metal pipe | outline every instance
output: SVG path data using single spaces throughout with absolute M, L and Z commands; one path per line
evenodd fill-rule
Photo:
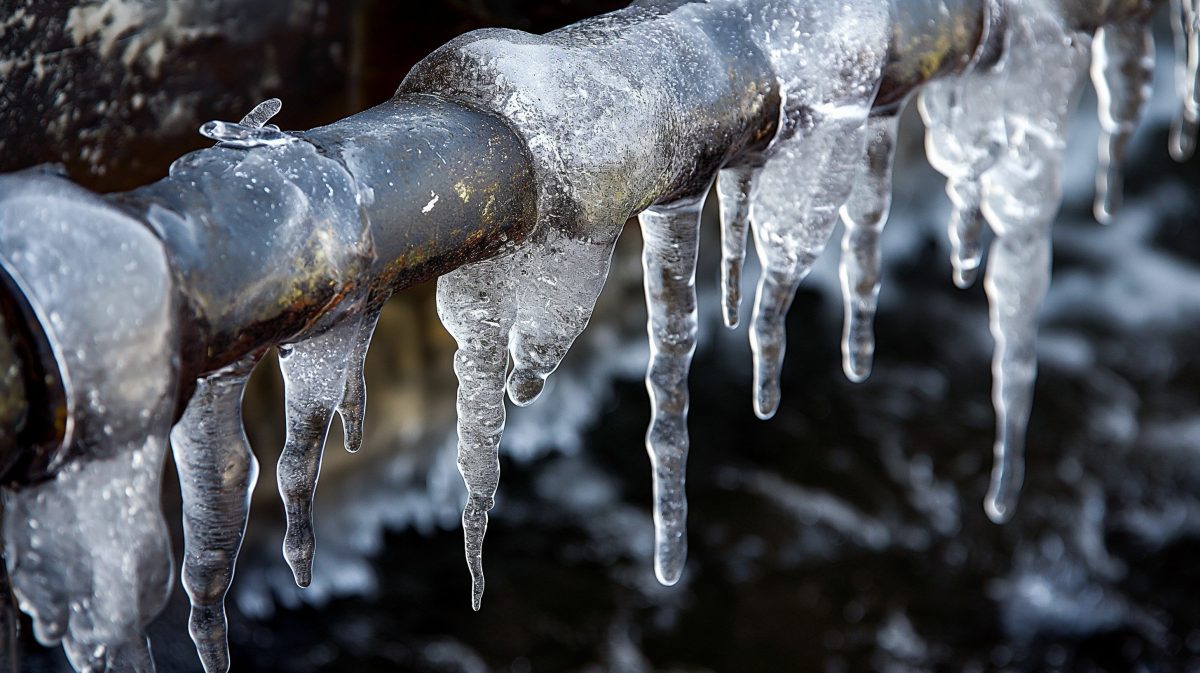
M 174 308 L 162 330 L 177 335 L 172 347 L 177 418 L 198 377 L 302 334 L 354 293 L 365 291 L 378 301 L 392 292 L 494 254 L 528 234 L 537 219 L 536 182 L 529 152 L 520 136 L 495 115 L 432 95 L 406 92 L 372 109 L 323 127 L 262 143 L 222 144 L 184 156 L 173 165 L 169 176 L 144 188 L 100 198 L 45 172 L 24 172 L 0 178 L 0 211 L 22 212 L 19 204 L 53 200 L 52 215 L 60 225 L 80 226 L 101 216 L 122 231 L 149 230 L 159 247 L 143 242 L 147 258 L 161 256 L 169 277 L 158 279 Z M 18 470 L 6 479 L 27 480 L 45 477 L 68 434 L 77 378 L 56 344 L 80 339 L 45 319 L 74 299 L 55 294 L 45 278 L 26 278 L 0 286 L 0 305 L 27 307 L 5 313 L 0 334 L 0 466 L 14 467 L 12 456 L 30 446 L 24 436 L 36 434 L 40 468 Z M 999 32 L 997 2 L 986 0 L 893 0 L 893 26 L 889 57 L 875 106 L 877 114 L 891 114 L 922 83 L 966 67 Z M 1111 0 L 1098 7 L 1088 2 L 1072 11 L 1095 22 L 1147 11 L 1157 0 Z M 768 140 L 778 115 L 771 110 L 751 116 L 750 144 Z M 11 245 L 0 247 L 0 267 L 14 271 Z M 13 236 L 46 236 L 31 224 Z M 291 166 L 274 155 L 286 151 L 295 159 Z M 94 259 L 95 264 L 118 264 L 120 259 Z M 774 81 L 752 82 L 773 91 Z M 766 107 L 779 106 L 777 94 Z

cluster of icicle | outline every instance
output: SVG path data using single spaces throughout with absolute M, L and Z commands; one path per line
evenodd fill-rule
M 686 561 L 687 380 L 698 325 L 695 278 L 701 208 L 713 182 L 721 203 L 723 318 L 731 328 L 739 321 L 741 271 L 750 232 L 762 266 L 749 331 L 754 363 L 754 411 L 765 420 L 779 408 L 785 318 L 794 294 L 842 220 L 841 278 L 845 297 L 844 370 L 856 382 L 868 377 L 874 348 L 872 323 L 880 287 L 880 235 L 888 216 L 898 113 L 871 114 L 892 35 L 889 2 L 726 0 L 713 3 L 647 3 L 540 37 L 509 31 L 481 32 L 450 44 L 466 80 L 436 92 L 501 114 L 522 136 L 534 157 L 539 184 L 539 221 L 531 237 L 497 257 L 449 273 L 438 281 L 438 314 L 457 342 L 459 462 L 468 492 L 463 521 L 476 610 L 483 595 L 482 544 L 499 479 L 498 450 L 505 423 L 505 395 L 520 407 L 532 403 L 587 323 L 606 277 L 613 246 L 629 215 L 640 215 L 651 356 L 646 379 L 653 410 L 646 441 L 653 470 L 656 575 L 667 585 L 678 581 Z M 997 522 L 1011 515 L 1022 474 L 1022 451 L 1035 374 L 1036 316 L 1050 277 L 1050 231 L 1061 197 L 1060 179 L 1067 124 L 1089 65 L 1099 95 L 1102 130 L 1096 217 L 1107 222 L 1120 201 L 1120 164 L 1147 97 L 1154 56 L 1148 17 L 1087 33 L 1074 30 L 1043 0 L 994 0 L 990 10 L 1005 12 L 1004 28 L 963 72 L 928 84 L 919 95 L 930 161 L 948 178 L 954 281 L 965 288 L 979 273 L 984 223 L 995 233 L 985 278 L 995 340 L 996 465 L 985 508 Z M 63 642 L 77 671 L 149 671 L 153 666 L 143 630 L 166 594 L 130 583 L 167 582 L 160 569 L 167 548 L 115 531 L 108 541 L 98 529 L 44 539 L 32 522 L 65 517 L 94 522 L 96 516 L 63 512 L 77 500 L 119 503 L 98 514 L 110 523 L 157 516 L 156 476 L 164 447 L 152 437 L 146 444 L 87 480 L 70 467 L 51 486 L 8 498 L 7 557 L 22 609 L 34 618 L 40 641 Z M 255 357 L 202 379 L 170 441 L 183 490 L 185 543 L 182 579 L 192 603 L 190 631 L 208 673 L 229 669 L 224 603 L 244 533 L 258 468 L 241 425 L 241 397 Z M 287 517 L 284 554 L 301 587 L 310 582 L 314 542 L 311 509 L 327 430 L 335 411 L 343 418 L 349 451 L 358 450 L 366 402 L 362 367 L 383 297 L 355 296 L 279 353 L 286 386 L 287 439 L 277 475 Z M 680 128 L 702 135 L 704 119 L 690 127 L 671 115 L 675 87 L 705 91 L 697 75 L 719 69 L 693 12 L 732 12 L 754 51 L 769 62 L 782 105 L 778 134 L 764 151 L 730 158 L 696 181 L 702 188 L 668 196 L 660 192 L 664 172 L 688 173 L 706 138 L 672 136 Z M 1197 0 L 1172 0 L 1181 60 L 1177 85 L 1185 103 L 1171 145 L 1178 159 L 1191 155 L 1200 118 Z M 266 123 L 279 107 L 270 100 L 238 123 L 210 122 L 201 132 L 233 148 L 270 148 L 324 166 L 310 146 Z M 324 179 L 338 212 L 354 211 L 352 178 L 332 166 Z M 21 583 L 42 564 L 87 578 L 84 587 Z M 650 14 L 658 21 L 653 31 L 639 35 L 637 21 Z M 166 537 L 152 520 L 139 528 L 157 541 Z M 107 554 L 111 541 L 132 543 L 115 556 Z

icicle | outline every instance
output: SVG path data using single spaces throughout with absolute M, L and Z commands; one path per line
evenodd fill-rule
M 286 513 L 287 527 L 283 548 L 285 557 L 299 586 L 307 587 L 311 581 L 312 562 L 315 546 L 311 509 L 328 429 L 333 411 L 342 400 L 350 355 L 358 339 L 363 314 L 350 307 L 345 318 L 317 335 L 299 342 L 279 347 L 279 361 L 285 385 L 286 443 L 277 466 L 277 478 Z
M 249 513 L 250 497 L 258 476 L 258 467 L 242 426 L 242 398 L 246 382 L 258 359 L 249 358 L 197 382 L 197 388 L 182 417 L 170 435 L 182 493 L 185 548 L 181 580 L 191 602 L 189 629 L 206 673 L 223 673 L 230 668 L 224 599 L 232 580 Z
M 376 306 L 367 310 L 363 317 L 348 365 L 344 390 L 342 400 L 336 409 L 343 423 L 345 449 L 353 454 L 361 448 L 367 401 L 365 375 L 365 363 L 371 340 L 386 299 L 371 302 Z
M 3 561 L 4 551 L 4 541 L 0 535 L 0 673 L 18 673 L 17 649 L 18 645 L 18 628 L 19 620 L 13 594 L 7 566 Z M 0 499 L 0 521 L 3 521 L 3 499 Z
M 840 273 L 845 309 L 842 347 L 844 372 L 851 381 L 862 382 L 869 376 L 875 347 L 873 325 L 881 280 L 879 239 L 889 214 L 892 196 L 892 174 L 899 121 L 899 116 L 871 117 L 867 125 L 867 147 L 860 169 L 861 174 L 840 213 L 845 230 L 842 242 Z
M 1109 223 L 1121 204 L 1123 187 L 1122 168 L 1130 141 L 1136 129 L 1152 91 L 1154 63 L 1154 42 L 1150 25 L 1140 22 L 1127 23 L 1102 27 L 1097 31 L 1094 42 L 1091 74 L 1097 93 L 1101 128 L 1094 214 L 1100 223 Z
M 159 508 L 160 482 L 164 445 L 154 430 L 165 432 L 161 418 L 150 417 L 151 436 L 116 447 L 114 451 L 96 450 L 105 457 L 65 465 L 51 481 L 8 494 L 5 519 L 6 557 L 21 607 L 33 620 L 35 638 L 47 646 L 61 642 L 76 670 L 153 670 L 151 662 L 139 654 L 146 647 L 144 628 L 165 604 L 171 581 L 171 559 L 166 527 Z M 124 662 L 142 662 L 134 667 Z
M 516 288 L 517 302 L 516 322 L 512 326 L 509 348 L 514 365 L 506 386 L 510 399 L 519 406 L 528 406 L 540 395 L 546 380 L 558 366 L 575 340 L 586 326 L 608 275 L 612 252 L 624 222 L 623 218 L 595 228 L 579 222 L 579 228 L 592 230 L 585 235 L 575 234 L 575 222 L 568 217 L 566 222 L 547 224 L 532 243 L 525 248 L 523 262 L 528 267 L 523 269 Z
M 1171 0 L 1171 23 L 1175 38 L 1177 62 L 1176 69 L 1176 89 L 1181 101 L 1181 110 L 1172 127 L 1170 150 L 1173 158 L 1181 162 L 1190 159 L 1195 151 L 1197 132 L 1200 128 L 1200 87 L 1197 82 L 1200 77 L 1200 0 Z
M 837 221 L 838 210 L 848 197 L 856 177 L 855 160 L 865 153 L 865 124 L 868 107 L 863 105 L 815 122 L 814 128 L 782 144 L 767 162 L 759 175 L 752 201 L 750 218 L 762 271 L 758 286 L 749 338 L 754 357 L 754 410 L 761 419 L 773 417 L 780 403 L 780 377 L 786 345 L 785 318 L 799 284 L 825 247 Z
M 439 278 L 437 290 L 438 312 L 444 326 L 459 345 L 453 363 L 459 382 L 457 397 L 458 427 L 458 465 L 468 492 L 462 519 L 466 560 L 472 579 L 472 608 L 479 611 L 485 586 L 482 564 L 482 546 L 499 479 L 498 449 L 505 423 L 505 372 L 508 362 L 507 335 L 515 319 L 514 286 L 511 270 L 514 260 L 509 256 L 484 261 L 462 267 Z
M 980 176 L 997 160 L 1006 134 L 1002 111 L 988 101 L 994 93 L 999 75 L 991 69 L 931 83 L 922 90 L 919 99 L 919 109 L 927 128 L 926 139 L 927 156 L 932 166 L 947 177 L 946 191 L 953 207 L 948 227 L 954 283 L 965 290 L 975 282 L 982 257 L 982 238 L 984 219 L 981 210 Z
M 695 272 L 699 241 L 699 224 L 705 199 L 701 197 L 645 211 L 640 216 L 644 247 L 642 259 L 650 344 L 650 360 L 645 379 L 652 406 L 651 421 L 645 438 L 653 473 L 655 544 L 655 573 L 664 586 L 677 583 L 684 569 L 687 553 L 687 506 L 685 489 L 686 465 L 689 443 L 687 416 L 689 401 L 687 379 L 696 343 L 697 320 Z
M 722 237 L 722 257 L 721 280 L 723 303 L 723 319 L 726 326 L 732 329 L 738 325 L 741 300 L 741 274 L 746 252 L 751 192 L 758 167 L 741 166 L 721 170 L 718 175 L 717 186 L 720 208 L 720 217 Z
M 998 99 L 1004 102 L 1006 125 L 1012 130 L 1004 157 L 984 175 L 983 211 L 996 236 L 990 251 L 985 285 L 990 305 L 990 327 L 996 343 L 993 365 L 993 401 L 997 416 L 997 435 L 994 447 L 995 463 L 984 509 L 992 520 L 1000 523 L 1011 517 L 1022 484 L 1025 436 L 1032 404 L 1037 364 L 1037 314 L 1049 285 L 1051 258 L 1050 230 L 1062 198 L 1061 171 L 1069 120 L 1081 89 L 1088 56 L 1088 36 L 1067 31 L 1056 17 L 1033 14 L 1014 24 L 1013 48 L 1008 58 L 1006 88 Z

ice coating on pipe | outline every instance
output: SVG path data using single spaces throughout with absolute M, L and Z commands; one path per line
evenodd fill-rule
M 251 495 L 258 476 L 258 464 L 252 452 L 242 424 L 242 399 L 246 382 L 258 360 L 252 357 L 200 380 L 183 415 L 171 432 L 171 444 L 182 492 L 185 547 L 181 580 L 191 603 L 189 630 L 206 673 L 224 673 L 230 668 L 224 600 L 234 576 L 235 567 L 248 520 Z
M 1106 224 L 1110 222 L 1123 201 L 1123 180 L 1122 169 L 1131 139 L 1138 126 L 1152 91 L 1155 56 L 1152 28 L 1146 21 L 1129 21 L 1123 23 L 1101 27 L 1096 32 L 1093 45 L 1091 75 L 1096 90 L 1101 131 L 1099 141 L 1094 213 L 1097 220 Z
M 873 325 L 881 282 L 880 238 L 890 211 L 892 196 L 892 175 L 899 122 L 899 116 L 871 117 L 867 125 L 867 147 L 859 168 L 860 173 L 847 202 L 840 212 L 845 231 L 842 242 L 840 272 L 845 314 L 842 343 L 843 369 L 849 380 L 863 382 L 870 374 L 875 346 Z
M 687 415 L 689 402 L 688 375 L 696 346 L 697 318 L 695 277 L 699 240 L 699 228 L 704 199 L 699 197 L 665 207 L 649 209 L 640 215 L 643 243 L 642 260 L 650 345 L 650 360 L 645 379 L 651 402 L 651 420 L 646 436 L 646 445 L 651 463 L 653 486 L 653 518 L 655 526 L 655 573 L 661 584 L 672 585 L 679 581 L 686 563 L 687 537 L 686 465 L 689 446 Z

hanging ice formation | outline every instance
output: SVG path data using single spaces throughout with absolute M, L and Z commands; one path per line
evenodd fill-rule
M 653 412 L 646 442 L 652 468 L 656 574 L 666 585 L 678 581 L 686 563 L 687 382 L 697 326 L 695 275 L 701 209 L 713 183 L 721 203 L 723 322 L 738 324 L 739 282 L 750 232 L 762 265 L 750 325 L 755 413 L 768 419 L 779 406 L 785 318 L 795 292 L 842 220 L 843 364 L 848 378 L 863 381 L 872 369 L 874 316 L 880 285 L 880 237 L 887 218 L 900 103 L 877 106 L 902 2 L 801 0 L 716 0 L 708 2 L 646 2 L 542 36 L 495 29 L 466 34 L 417 64 L 399 93 L 431 94 L 495 113 L 519 133 L 534 158 L 539 216 L 532 235 L 493 258 L 459 268 L 438 281 L 438 314 L 457 343 L 459 464 L 468 492 L 462 524 L 476 610 L 483 595 L 482 545 L 499 480 L 498 451 L 505 424 L 505 394 L 518 406 L 533 403 L 588 321 L 607 274 L 613 247 L 628 218 L 640 215 L 651 358 L 646 379 Z M 160 242 L 144 225 L 97 206 L 111 235 L 55 224 L 46 232 L 53 205 L 6 203 L 0 218 L 0 258 L 30 296 L 122 296 L 122 305 L 60 301 L 74 311 L 45 317 L 59 356 L 78 377 L 70 391 L 71 420 L 49 481 L 5 493 L 5 554 L 15 595 L 43 644 L 62 643 L 77 671 L 149 671 L 153 666 L 143 631 L 168 594 L 170 554 L 156 499 L 175 392 L 168 388 L 177 347 L 166 288 L 172 277 Z M 1148 25 L 1151 0 L 1105 3 L 1110 15 L 1081 20 L 1049 0 L 978 0 L 985 31 L 958 66 L 919 83 L 929 160 L 947 179 L 954 281 L 968 287 L 981 267 L 985 223 L 994 232 L 985 279 L 995 343 L 996 462 L 985 508 L 997 522 L 1011 516 L 1022 477 L 1022 454 L 1035 377 L 1037 312 L 1050 278 L 1050 230 L 1061 196 L 1061 166 L 1069 117 L 1091 59 L 1102 129 L 1095 215 L 1106 222 L 1120 205 L 1120 165 L 1146 100 L 1153 52 Z M 277 471 L 288 523 L 283 552 L 300 586 L 309 583 L 315 543 L 311 511 L 328 426 L 337 411 L 351 452 L 360 446 L 366 399 L 361 368 L 386 290 L 370 294 L 364 281 L 374 250 L 361 205 L 369 197 L 344 164 L 267 122 L 280 106 L 271 99 L 237 123 L 209 122 L 200 131 L 218 142 L 221 163 L 191 154 L 172 165 L 171 175 L 209 195 L 248 189 L 254 197 L 204 201 L 190 194 L 157 196 L 180 207 L 148 215 L 161 239 L 190 235 L 189 208 L 222 212 L 213 222 L 259 222 L 266 212 L 280 250 L 308 250 L 306 285 L 287 286 L 326 309 L 318 322 L 278 338 L 287 398 L 287 440 Z M 209 673 L 229 668 L 223 600 L 232 580 L 258 467 L 240 425 L 241 394 L 261 350 L 200 380 L 170 439 L 183 490 L 185 545 L 182 579 L 193 605 L 189 628 Z M 1171 139 L 1177 158 L 1191 154 L 1200 120 L 1200 2 L 1171 1 L 1181 63 L 1176 83 L 1184 105 Z M 105 278 L 60 264 L 63 249 L 125 259 L 130 274 Z M 258 258 L 253 263 L 293 268 L 296 261 Z M 237 311 L 237 306 L 212 305 L 198 311 Z M 98 322 L 112 326 L 106 335 L 87 328 Z

